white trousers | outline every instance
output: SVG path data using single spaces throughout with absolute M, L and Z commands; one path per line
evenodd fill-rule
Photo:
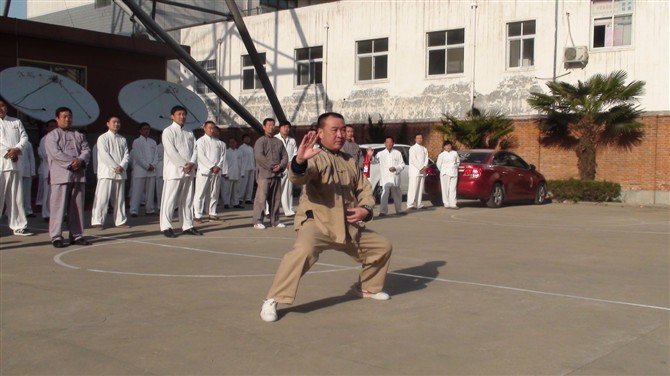
M 239 204 L 240 200 L 240 197 L 238 193 L 238 186 L 241 180 L 234 180 L 223 178 L 222 181 L 221 195 L 221 199 L 224 205 L 234 206 Z
M 178 222 L 177 226 L 185 230 L 189 229 L 193 227 L 193 207 L 194 181 L 194 177 L 184 177 L 180 179 L 172 179 L 164 180 L 164 184 L 163 193 L 161 201 L 160 224 L 160 230 L 164 231 L 172 228 L 172 216 L 176 207 L 178 207 Z
M 49 218 L 50 214 L 49 204 L 50 200 L 50 185 L 48 182 L 48 178 L 40 178 L 40 185 L 42 185 L 41 198 L 41 206 L 42 204 L 41 213 L 43 218 Z
M 31 195 L 32 183 L 32 177 L 22 177 L 22 189 L 23 195 L 24 211 L 26 215 L 33 214 L 32 205 Z
M 27 224 L 26 215 L 24 209 L 22 186 L 22 178 L 18 171 L 2 171 L 0 174 L 0 214 L 6 208 L 8 219 L 10 229 L 15 230 L 26 228 Z
M 249 170 L 245 172 L 245 176 L 240 178 L 238 185 L 238 195 L 241 201 L 252 201 L 253 194 L 253 190 L 255 179 L 255 170 Z
M 220 174 L 214 174 L 212 175 L 197 175 L 195 181 L 194 208 L 196 218 L 202 218 L 206 216 L 217 216 L 217 207 L 220 190 Z
M 456 200 L 457 188 L 457 176 L 453 176 L 441 175 L 440 178 L 442 198 L 444 207 L 456 207 L 457 199 Z
M 98 179 L 97 182 L 91 220 L 91 225 L 103 225 L 106 217 L 108 205 L 111 201 L 113 208 L 115 226 L 123 225 L 127 222 L 127 218 L 125 208 L 125 180 L 107 179 Z
M 281 179 L 281 203 L 284 215 L 290 216 L 296 214 L 293 210 L 293 195 L 292 197 L 293 189 L 293 184 L 288 177 L 288 173 L 284 173 Z
M 425 177 L 424 175 L 420 175 L 416 176 L 410 176 L 409 181 L 407 197 L 407 209 L 415 207 L 418 208 L 423 208 L 423 196 Z
M 131 187 L 130 214 L 139 214 L 139 206 L 144 198 L 145 203 L 145 211 L 147 215 L 155 212 L 154 203 L 155 181 L 156 180 L 155 176 L 150 176 L 148 177 L 133 177 Z
M 391 195 L 393 199 L 396 213 L 401 213 L 402 194 L 400 186 L 396 186 L 391 183 L 386 183 L 383 187 L 380 202 L 380 214 L 388 214 L 388 205 L 389 195 Z
M 156 210 L 160 210 L 160 206 L 161 204 L 163 187 L 164 183 L 163 178 L 162 176 L 156 176 L 155 186 L 156 198 L 157 205 Z

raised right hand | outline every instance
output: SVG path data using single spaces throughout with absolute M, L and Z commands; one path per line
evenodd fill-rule
M 303 138 L 298 148 L 296 155 L 296 161 L 299 165 L 310 159 L 321 152 L 321 148 L 314 148 L 318 139 L 317 132 L 315 131 L 309 131 Z

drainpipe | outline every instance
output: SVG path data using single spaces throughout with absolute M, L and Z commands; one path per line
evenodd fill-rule
M 475 87 L 476 65 L 476 43 L 477 45 L 476 34 L 477 24 L 476 13 L 478 5 L 476 0 L 471 3 L 472 15 L 472 28 L 473 32 L 472 43 L 472 74 L 470 91 L 471 107 L 471 111 L 473 111 L 475 107 Z
M 327 89 L 328 67 L 328 57 L 329 35 L 329 24 L 326 24 L 325 27 L 326 31 L 325 46 L 325 50 L 323 56 L 323 75 L 324 75 L 323 79 L 324 101 L 324 111 L 330 111 L 328 104 L 328 98 L 329 98 Z

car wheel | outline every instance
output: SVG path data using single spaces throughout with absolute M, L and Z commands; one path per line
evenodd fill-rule
M 381 199 L 382 189 L 380 185 L 376 185 L 373 191 L 373 194 L 375 201 L 376 204 L 379 204 Z
M 493 208 L 497 208 L 501 207 L 504 199 L 504 191 L 501 183 L 496 183 L 493 187 L 489 198 L 486 203 L 488 207 Z
M 537 186 L 534 199 L 534 204 L 539 205 L 546 203 L 547 193 L 547 189 L 546 184 L 543 182 Z
M 443 204 L 441 195 L 430 195 L 429 198 L 430 201 L 433 206 L 442 206 Z

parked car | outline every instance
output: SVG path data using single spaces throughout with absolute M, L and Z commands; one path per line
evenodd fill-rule
M 520 157 L 512 152 L 502 150 L 474 149 L 473 150 L 459 151 L 460 162 L 457 189 L 457 199 L 478 199 L 489 207 L 498 208 L 506 201 L 529 200 L 536 204 L 545 204 L 547 196 L 547 189 L 546 180 L 542 174 L 537 171 L 535 166 L 527 163 Z M 438 205 L 442 204 L 439 177 L 439 171 L 431 171 L 426 180 L 425 189 L 432 203 Z

